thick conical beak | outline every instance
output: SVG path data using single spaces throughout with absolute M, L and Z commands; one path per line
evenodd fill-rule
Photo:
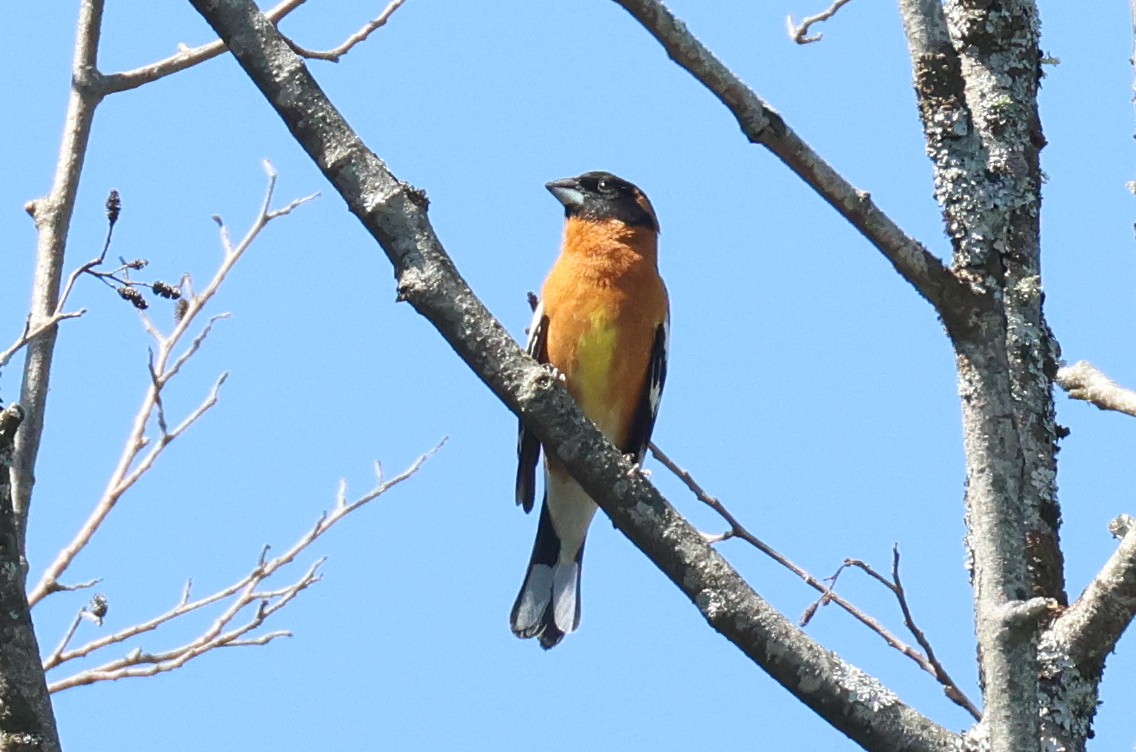
M 579 181 L 575 178 L 565 178 L 546 183 L 546 187 L 557 199 L 563 205 L 567 208 L 582 205 L 584 198 L 584 194 L 580 186 Z

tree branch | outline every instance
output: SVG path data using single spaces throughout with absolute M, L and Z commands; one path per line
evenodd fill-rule
M 168 427 L 162 401 L 162 391 L 190 357 L 198 351 L 219 316 L 214 316 L 184 352 L 175 357 L 175 351 L 203 309 L 214 296 L 233 268 L 269 222 L 290 212 L 316 196 L 298 199 L 281 209 L 271 210 L 271 204 L 276 182 L 276 172 L 265 162 L 268 183 L 260 210 L 244 238 L 235 247 L 231 245 L 224 223 L 220 223 L 224 252 L 222 261 L 212 280 L 201 293 L 188 295 L 183 313 L 168 336 L 162 336 L 144 316 L 148 332 L 154 337 L 157 347 L 149 364 L 151 383 L 144 396 L 116 467 L 101 498 L 86 521 L 69 544 L 62 549 L 28 596 L 33 607 L 48 595 L 63 589 L 60 579 L 80 552 L 85 548 L 122 497 L 154 464 L 168 446 L 201 418 L 217 401 L 219 390 L 228 374 L 221 374 L 204 401 L 172 430 Z M 147 437 L 147 428 L 156 416 L 159 434 L 153 439 Z
M 219 647 L 260 646 L 291 633 L 282 631 L 250 636 L 272 616 L 320 578 L 318 570 L 325 559 L 316 560 L 298 580 L 281 588 L 262 590 L 262 585 L 283 568 L 291 564 L 325 533 L 348 516 L 415 475 L 446 443 L 444 438 L 437 446 L 417 458 L 407 469 L 388 480 L 377 467 L 376 485 L 369 491 L 349 503 L 342 485 L 334 508 L 320 516 L 314 525 L 281 555 L 268 560 L 269 547 L 265 545 L 255 566 L 243 578 L 208 596 L 190 601 L 192 582 L 187 582 L 179 602 L 172 608 L 145 622 L 130 626 L 72 649 L 67 649 L 86 609 L 80 612 L 55 651 L 43 663 L 43 670 L 48 671 L 153 631 L 180 618 L 227 600 L 232 600 L 203 633 L 186 644 L 154 654 L 135 647 L 124 657 L 52 682 L 48 687 L 51 693 L 104 681 L 147 676 L 174 670 Z M 236 621 L 251 608 L 256 609 L 242 621 Z
M 58 330 L 57 319 L 60 289 L 67 237 L 95 110 L 104 95 L 92 86 L 97 74 L 97 54 L 103 10 L 103 0 L 81 0 L 72 72 L 71 89 L 56 169 L 50 194 L 28 203 L 28 208 L 38 231 L 36 261 L 28 327 L 38 335 L 28 343 L 20 397 L 26 416 L 17 440 L 12 474 L 13 508 L 19 547 L 22 552 L 38 453 L 42 436 L 51 369 Z
M 977 709 L 950 677 L 936 658 L 926 637 L 914 624 L 898 574 L 898 546 L 895 550 L 894 584 L 890 583 L 863 562 L 847 560 L 826 585 L 751 533 L 734 517 L 720 500 L 706 492 L 687 470 L 680 467 L 652 442 L 648 445 L 656 459 L 679 478 L 697 498 L 721 516 L 731 528 L 726 533 L 710 538 L 709 542 L 715 543 L 732 538 L 743 540 L 801 578 L 809 586 L 821 593 L 821 597 L 808 608 L 800 620 L 801 626 L 806 626 L 819 608 L 833 602 L 885 641 L 888 645 L 909 658 L 943 685 L 947 697 L 980 721 L 981 715 Z M 907 625 L 926 652 L 922 654 L 901 640 L 878 621 L 835 592 L 835 582 L 841 570 L 850 565 L 858 566 L 889 588 L 897 597 Z
M 1059 652 L 1065 662 L 1099 673 L 1107 656 L 1111 653 L 1120 637 L 1136 617 L 1136 526 L 1130 518 L 1122 517 L 1116 522 L 1125 521 L 1118 527 L 1124 531 L 1117 549 L 1082 594 L 1049 628 L 1045 643 L 1051 650 L 1060 647 Z
M 214 58 L 226 52 L 225 44 L 219 40 L 193 48 L 182 47 L 177 54 L 154 63 L 127 71 L 103 76 L 100 81 L 100 86 L 105 95 L 133 89 L 189 68 Z M 285 0 L 264 14 L 276 23 L 307 1 L 305 0 Z
M 462 280 L 434 234 L 425 213 L 426 195 L 398 181 L 341 117 L 276 30 L 247 0 L 190 0 L 214 28 L 302 146 L 384 250 L 395 269 L 400 297 L 427 318 L 483 381 L 531 428 L 551 455 L 561 461 L 618 526 L 691 600 L 709 623 L 829 722 L 864 746 L 901 743 L 899 750 L 946 750 L 959 744 L 959 737 L 908 708 L 878 682 L 815 643 L 758 596 L 696 530 L 682 519 L 624 456 L 604 439 L 553 376 L 526 356 Z
M 792 40 L 798 44 L 802 45 L 822 41 L 823 35 L 819 32 L 813 35 L 808 33 L 813 25 L 826 21 L 835 16 L 840 9 L 852 0 L 836 0 L 829 8 L 817 14 L 804 18 L 800 25 L 796 25 L 791 15 L 787 17 L 788 32 Z
M 377 17 L 366 24 L 337 47 L 326 51 L 315 51 L 301 47 L 292 40 L 288 40 L 294 52 L 304 58 L 324 60 L 337 62 L 353 48 L 364 41 L 375 31 L 385 25 L 393 13 L 407 1 L 405 0 L 392 0 Z
M 953 268 L 985 292 L 987 304 L 975 309 L 973 317 L 947 326 L 956 351 L 968 468 L 967 503 L 968 546 L 971 553 L 980 666 L 985 698 L 984 721 L 995 749 L 1035 746 L 1039 737 L 1038 676 L 1034 629 L 1017 629 L 1016 614 L 1045 612 L 1050 599 L 1064 603 L 1063 563 L 1057 533 L 1060 514 L 1056 498 L 1056 426 L 1050 381 L 1056 369 L 1057 346 L 1042 313 L 1038 233 L 1040 171 L 1037 154 L 1043 144 L 1036 106 L 1039 59 L 1036 9 L 1030 0 L 1014 0 L 997 14 L 975 0 L 932 0 L 899 0 L 929 156 L 934 164 L 936 194 L 953 247 Z M 1071 737 L 1046 729 L 1063 739 L 1054 746 L 1071 743 Z
M 658 0 L 614 0 L 637 20 L 663 47 L 672 60 L 689 72 L 717 97 L 734 116 L 748 139 L 767 148 L 841 214 L 890 261 L 897 272 L 928 300 L 948 323 L 971 309 L 974 305 L 972 292 L 921 244 L 904 233 L 872 200 L 870 194 L 854 187 L 808 146 L 784 121 L 782 117 L 728 69 Z
M 16 436 L 24 416 L 20 405 L 13 405 L 0 412 L 0 615 L 0 704 L 0 748 L 6 752 L 57 752 L 60 748 L 53 712 L 39 660 L 39 649 L 25 592 L 25 568 L 17 522 L 13 512 L 9 470 Z
M 1136 417 L 1136 392 L 1120 386 L 1106 376 L 1087 361 L 1080 361 L 1072 366 L 1063 367 L 1057 372 L 1056 383 L 1065 390 L 1070 398 L 1089 402 L 1102 410 L 1110 410 Z

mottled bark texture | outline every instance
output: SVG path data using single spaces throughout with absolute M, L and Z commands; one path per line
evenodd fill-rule
M 60 748 L 54 718 L 25 591 L 26 566 L 13 504 L 10 468 L 17 431 L 24 417 L 24 411 L 16 404 L 0 412 L 0 752 L 57 752 Z
M 1040 596 L 1056 606 L 1067 603 L 1058 533 L 1060 515 L 1056 491 L 1057 430 L 1051 389 L 1060 350 L 1044 319 L 1040 258 L 1040 149 L 1044 146 L 1036 100 L 1040 71 L 1039 20 L 1033 0 L 900 0 L 928 152 L 934 166 L 936 194 L 953 247 L 952 270 L 981 293 L 981 302 L 964 320 L 947 324 L 955 348 L 967 460 L 967 528 L 985 709 L 983 720 L 994 750 L 1038 749 L 1043 735 L 1072 749 L 1083 743 L 1084 734 L 1052 726 L 1045 679 L 1039 681 L 1037 646 L 1041 623 L 1007 623 L 1007 615 L 1021 612 L 1015 605 Z
M 444 252 L 427 219 L 425 194 L 397 180 L 360 140 L 319 89 L 306 68 L 272 26 L 248 0 L 190 0 L 215 29 L 303 147 L 385 251 L 394 267 L 399 296 L 426 317 L 491 390 L 511 408 L 587 489 L 616 524 L 692 601 L 709 623 L 826 720 L 866 748 L 897 750 L 957 750 L 961 739 L 910 709 L 878 682 L 820 646 L 762 600 L 727 563 L 600 434 L 551 375 L 528 358 L 468 288 Z

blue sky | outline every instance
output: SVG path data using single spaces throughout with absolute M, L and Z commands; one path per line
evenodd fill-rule
M 67 749 L 545 749 L 684 749 L 711 741 L 718 750 L 853 748 L 705 625 L 681 594 L 601 518 L 589 538 L 581 629 L 550 653 L 510 635 L 506 618 L 525 569 L 536 520 L 512 506 L 514 420 L 420 317 L 396 302 L 390 266 L 229 57 L 108 99 L 99 108 L 71 235 L 68 268 L 98 254 L 104 231 L 103 198 L 117 187 L 125 204 L 111 255 L 149 258 L 152 277 L 209 279 L 220 257 L 213 213 L 243 232 L 264 192 L 263 158 L 279 170 L 278 204 L 320 190 L 324 197 L 267 229 L 216 299 L 216 312 L 231 311 L 166 398 L 172 415 L 196 406 L 220 371 L 231 371 L 220 405 L 183 438 L 120 506 L 69 574 L 74 581 L 102 576 L 110 631 L 172 607 L 187 576 L 203 594 L 243 575 L 265 542 L 283 550 L 332 504 L 340 477 L 358 494 L 370 487 L 374 459 L 397 471 L 448 435 L 449 443 L 416 477 L 318 541 L 300 567 L 326 554 L 325 578 L 270 624 L 296 632 L 291 640 L 210 655 L 171 675 L 70 690 L 55 699 Z M 672 363 L 655 440 L 762 538 L 820 577 L 849 555 L 886 567 L 897 541 L 915 614 L 949 670 L 977 698 L 972 620 L 962 541 L 963 462 L 951 350 L 932 312 L 868 244 L 770 155 L 746 143 L 727 111 L 612 2 L 407 3 L 386 27 L 338 64 L 312 63 L 314 74 L 357 130 L 398 176 L 428 190 L 436 231 L 475 292 L 519 338 L 529 319 L 525 293 L 538 288 L 557 251 L 562 214 L 542 183 L 591 169 L 611 169 L 646 190 L 662 220 L 661 266 L 672 296 Z M 1046 137 L 1043 237 L 1047 314 L 1070 362 L 1086 357 L 1122 383 L 1136 384 L 1133 230 L 1130 22 L 1122 2 L 1084 11 L 1052 0 L 1041 2 L 1044 50 L 1062 63 L 1047 69 L 1041 100 Z M 817 4 L 735 3 L 733 7 L 674 0 L 675 13 L 825 157 L 934 252 L 947 253 L 910 84 L 910 67 L 896 9 L 887 3 L 853 3 L 824 28 L 823 43 L 799 48 L 786 37 L 783 17 L 817 12 Z M 33 579 L 72 535 L 105 485 L 146 385 L 146 336 L 134 311 L 92 279 L 74 297 L 89 313 L 63 327 L 29 535 Z M 76 3 L 27 3 L 0 28 L 0 51 L 13 75 L 3 133 L 0 227 L 6 271 L 0 308 L 10 341 L 23 325 L 36 236 L 22 204 L 49 189 L 65 105 Z M 1073 429 L 1059 456 L 1068 588 L 1074 598 L 1114 548 L 1105 525 L 1132 505 L 1134 421 L 1058 397 L 1059 422 Z M 104 72 L 132 68 L 209 39 L 208 28 L 186 3 L 110 2 L 100 56 Z M 949 728 L 970 726 L 929 677 L 839 611 L 817 615 L 808 631 Z M 1136 743 L 1133 638 L 1126 638 L 1108 664 L 1095 748 L 1128 749 Z M 381 9 L 342 0 L 313 0 L 283 24 L 306 47 L 333 46 Z M 794 618 L 813 600 L 813 592 L 741 542 L 721 548 L 763 596 Z M 55 595 L 34 612 L 43 648 L 54 646 L 86 594 Z M 845 576 L 841 592 L 901 632 L 895 603 L 862 578 Z M 704 530 L 722 525 L 660 467 L 653 476 L 666 496 Z M 200 619 L 137 643 L 154 651 L 196 636 Z M 18 395 L 18 367 L 0 373 L 0 397 Z M 79 640 L 103 633 L 84 623 Z

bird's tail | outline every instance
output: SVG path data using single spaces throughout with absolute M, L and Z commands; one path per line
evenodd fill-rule
M 545 650 L 558 644 L 565 635 L 576 630 L 580 621 L 580 577 L 583 548 L 582 543 L 574 558 L 566 564 L 560 561 L 561 541 L 554 528 L 546 501 L 542 506 L 536 538 L 527 574 L 511 613 L 510 622 L 512 630 L 519 638 L 537 637 Z

